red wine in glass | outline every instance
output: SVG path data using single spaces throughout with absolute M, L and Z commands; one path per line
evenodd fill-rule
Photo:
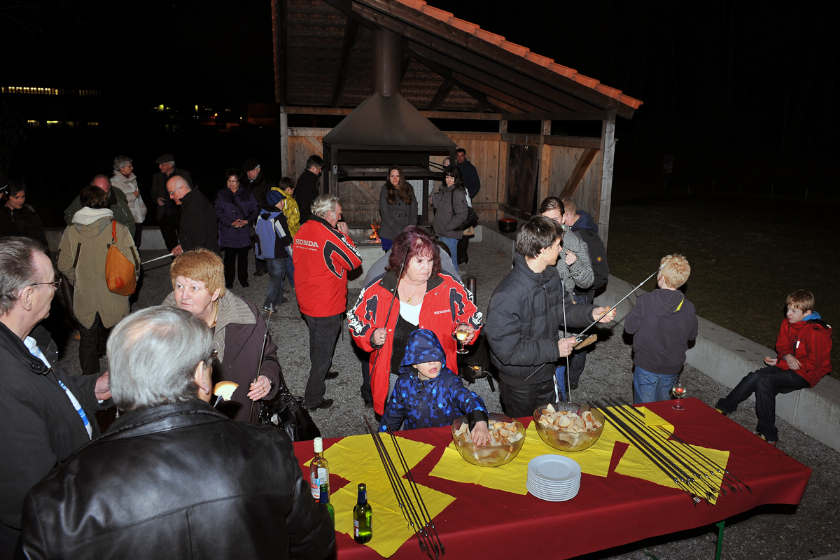
M 684 410 L 685 408 L 680 404 L 682 398 L 686 396 L 686 389 L 681 382 L 681 377 L 672 389 L 670 394 L 677 399 L 676 403 L 672 408 L 675 410 Z

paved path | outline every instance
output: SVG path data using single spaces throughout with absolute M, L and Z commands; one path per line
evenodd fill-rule
M 725 537 L 723 559 L 802 559 L 822 556 L 840 551 L 840 454 L 780 421 L 780 449 L 813 469 L 812 477 L 800 507 L 765 507 L 728 522 Z M 358 389 L 361 381 L 360 365 L 348 332 L 344 330 L 335 353 L 333 369 L 340 372 L 340 378 L 327 382 L 327 397 L 337 400 L 331 409 L 314 411 L 313 416 L 326 438 L 366 433 L 363 415 L 373 412 L 364 408 Z M 631 350 L 621 327 L 602 329 L 599 342 L 591 353 L 579 389 L 572 398 L 579 402 L 606 397 L 630 400 L 632 396 L 632 371 Z M 286 294 L 289 299 L 272 319 L 270 328 L 288 384 L 295 394 L 303 394 L 309 367 L 308 330 L 299 312 L 293 294 Z M 646 550 L 660 559 L 709 559 L 714 557 L 716 534 L 711 526 L 585 557 L 647 559 Z M 470 249 L 470 263 L 462 268 L 462 277 L 476 277 L 478 306 L 485 312 L 493 289 L 510 269 L 511 257 L 475 242 Z M 171 289 L 168 265 L 148 269 L 134 310 L 160 303 Z M 687 365 L 683 380 L 692 396 L 712 405 L 728 390 L 694 368 Z M 261 306 L 269 277 L 250 278 L 250 288 L 244 289 L 237 284 L 233 290 Z M 469 388 L 480 394 L 491 411 L 501 411 L 497 392 L 491 392 L 487 380 L 480 380 Z M 78 344 L 67 334 L 62 363 L 78 374 Z M 752 431 L 757 421 L 749 404 L 730 417 Z M 163 252 L 144 252 L 143 259 L 153 258 Z M 575 538 L 558 530 L 558 543 L 564 538 Z M 612 524 L 622 520 L 604 520 L 604 531 Z M 354 303 L 359 292 L 351 292 L 350 299 Z M 746 480 L 750 473 L 735 473 Z

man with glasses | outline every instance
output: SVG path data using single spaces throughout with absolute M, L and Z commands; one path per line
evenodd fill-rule
M 77 559 L 220 558 L 298 558 L 319 559 L 327 557 L 334 547 L 335 531 L 325 505 L 316 504 L 295 457 L 292 442 L 282 429 L 232 421 L 208 404 L 212 391 L 212 334 L 203 321 L 189 312 L 168 307 L 151 307 L 128 316 L 116 326 L 107 346 L 114 400 L 121 413 L 106 433 L 59 467 L 26 498 L 20 547 L 26 558 L 69 557 Z
M 163 154 L 154 161 L 158 166 L 159 172 L 155 173 L 152 180 L 151 197 L 156 204 L 156 216 L 167 250 L 172 251 L 178 244 L 178 232 L 180 228 L 180 209 L 170 198 L 167 192 L 166 183 L 171 176 L 181 176 L 191 188 L 195 188 L 190 173 L 186 170 L 176 167 L 173 154 Z
M 176 175 L 167 180 L 166 187 L 168 195 L 174 203 L 182 208 L 181 223 L 181 228 L 178 235 L 180 243 L 171 250 L 172 255 L 178 256 L 184 252 L 199 248 L 204 248 L 220 254 L 217 219 L 214 205 L 199 191 L 193 189 L 183 177 Z
M 93 412 L 111 406 L 108 373 L 101 376 L 70 376 L 59 366 L 57 347 L 47 330 L 39 323 L 49 315 L 51 303 L 59 283 L 51 262 L 37 242 L 23 237 L 0 238 L 0 364 L 0 419 L 0 447 L 3 451 L 3 459 L 0 463 L 0 559 L 12 558 L 21 525 L 21 513 L 24 497 L 31 487 L 44 478 L 54 466 L 66 459 L 77 449 L 99 435 L 99 429 Z

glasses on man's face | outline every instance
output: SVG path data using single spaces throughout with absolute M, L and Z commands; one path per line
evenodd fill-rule
M 29 286 L 36 287 L 40 285 L 51 285 L 56 289 L 60 286 L 62 282 L 62 278 L 60 276 L 58 279 L 51 282 L 43 282 L 30 284 Z
M 172 195 L 180 189 L 185 187 L 182 185 L 171 191 L 168 191 L 169 196 L 172 197 Z
M 227 182 L 229 184 L 233 184 L 241 182 L 237 179 L 228 179 Z

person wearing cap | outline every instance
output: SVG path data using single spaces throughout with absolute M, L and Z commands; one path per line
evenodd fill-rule
M 243 171 L 247 176 L 250 190 L 256 199 L 261 211 L 273 212 L 276 208 L 267 202 L 266 197 L 268 191 L 278 188 L 276 184 L 266 178 L 262 172 L 257 158 L 251 157 L 244 162 Z M 259 258 L 255 258 L 255 276 L 261 276 L 268 272 L 265 261 Z
M 173 155 L 168 153 L 160 156 L 155 161 L 160 171 L 155 173 L 152 180 L 151 195 L 152 200 L 156 207 L 156 218 L 167 249 L 171 252 L 179 244 L 180 216 L 180 211 L 178 206 L 170 197 L 167 191 L 166 182 L 173 176 L 181 176 L 187 183 L 191 189 L 195 188 L 190 173 L 186 170 L 176 167 Z
M 167 193 L 177 205 L 182 208 L 181 225 L 179 233 L 180 243 L 171 250 L 172 255 L 178 256 L 184 252 L 199 248 L 204 248 L 216 253 L 220 253 L 219 238 L 217 223 L 217 217 L 214 205 L 197 189 L 192 189 L 183 177 L 174 174 L 166 183 Z
M 262 309 L 266 312 L 276 311 L 276 307 L 284 302 L 283 289 L 288 263 L 291 258 L 290 246 L 292 242 L 292 236 L 288 222 L 284 212 L 287 200 L 281 192 L 276 190 L 269 190 L 266 196 L 268 203 L 274 205 L 274 211 L 270 212 L 263 210 L 257 220 L 256 230 L 258 237 L 256 248 L 256 257 L 264 260 L 267 266 L 270 277 L 269 285 Z

